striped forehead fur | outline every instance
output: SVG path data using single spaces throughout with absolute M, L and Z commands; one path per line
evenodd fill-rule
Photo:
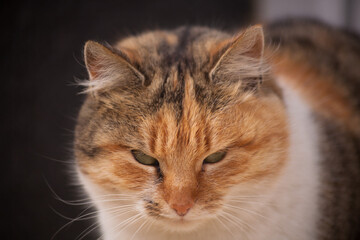
M 223 42 L 231 42 L 239 35 L 232 37 L 228 34 L 218 31 L 202 27 L 182 27 L 172 31 L 155 31 L 124 39 L 115 45 L 115 47 L 107 47 L 110 51 L 121 56 L 133 67 L 143 75 L 144 79 L 137 82 L 139 90 L 143 87 L 145 79 L 149 82 L 149 85 L 154 85 L 154 76 L 156 76 L 164 81 L 174 81 L 169 74 L 175 70 L 178 76 L 182 76 L 187 70 L 197 85 L 198 83 L 206 87 L 210 72 L 215 65 L 219 57 L 229 48 L 229 44 L 221 48 L 217 47 Z M 93 93 L 95 94 L 112 90 L 124 83 L 119 79 L 130 78 L 128 71 L 121 69 L 108 59 L 104 58 L 99 58 L 99 63 L 103 66 L 95 78 L 88 81 L 81 82 L 80 85 L 85 86 L 84 93 Z M 241 55 L 233 55 L 231 60 L 220 70 L 222 74 L 231 74 L 236 80 L 245 82 L 253 80 L 267 73 L 268 68 L 264 60 Z M 247 43 L 243 46 L 251 46 L 251 44 Z M 216 53 L 212 53 L 214 49 L 218 49 Z M 245 41 L 251 41 L 250 37 Z

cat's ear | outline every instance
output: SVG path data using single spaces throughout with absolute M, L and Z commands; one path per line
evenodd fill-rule
M 89 41 L 85 43 L 84 52 L 84 56 L 86 67 L 88 71 L 89 76 L 88 91 L 92 92 L 101 91 L 105 91 L 110 88 L 117 86 L 125 85 L 144 84 L 145 78 L 143 74 L 141 73 L 124 58 L 125 54 L 120 55 L 121 51 L 117 52 L 115 50 L 93 41 Z
M 236 81 L 260 81 L 263 73 L 263 64 L 264 40 L 263 30 L 261 25 L 257 25 L 247 29 L 234 38 L 223 43 L 220 43 L 217 47 L 218 51 L 212 68 L 209 74 L 211 81 L 218 83 L 230 83 Z

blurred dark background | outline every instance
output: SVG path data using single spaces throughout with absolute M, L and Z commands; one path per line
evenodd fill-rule
M 74 200 L 85 197 L 75 183 L 72 171 L 72 142 L 76 116 L 84 96 L 78 94 L 81 88 L 74 86 L 74 78 L 86 79 L 87 75 L 82 56 L 82 48 L 88 39 L 112 43 L 122 37 L 150 29 L 163 28 L 168 29 L 183 25 L 204 25 L 229 30 L 245 27 L 260 20 L 265 21 L 288 16 L 315 16 L 336 25 L 359 29 L 357 10 L 360 6 L 354 1 L 334 1 L 338 4 L 329 4 L 327 0 L 319 1 L 252 0 L 232 1 L 224 0 L 220 1 L 200 0 L 187 1 L 171 0 L 149 1 L 107 1 L 79 0 L 77 1 L 31 1 L 1 2 L 1 93 L 4 106 L 1 110 L 1 136 L 2 156 L 1 193 L 2 207 L 0 211 L 4 221 L 1 225 L 1 239 L 51 239 L 60 228 L 70 221 L 63 216 L 74 218 L 87 206 L 73 206 L 64 203 L 56 198 L 54 192 L 64 200 Z M 61 229 L 53 239 L 75 239 L 93 223 L 92 221 L 77 221 Z M 96 229 L 83 239 L 97 239 Z M 298 1 L 308 7 L 299 7 Z

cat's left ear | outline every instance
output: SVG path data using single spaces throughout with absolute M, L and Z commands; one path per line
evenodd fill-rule
M 214 57 L 215 61 L 209 75 L 212 82 L 216 83 L 240 81 L 245 79 L 255 81 L 258 79 L 261 81 L 263 59 L 264 45 L 264 37 L 262 25 L 256 25 L 247 29 L 236 37 L 219 44 L 219 46 L 216 46 L 217 50 L 215 53 L 216 57 Z
M 85 62 L 89 75 L 90 80 L 85 84 L 88 88 L 87 92 L 94 92 L 105 91 L 112 88 L 117 86 L 119 87 L 124 86 L 126 87 L 144 84 L 145 79 L 144 75 L 137 70 L 130 62 L 127 55 L 119 50 L 116 53 L 116 49 L 111 48 L 98 43 L 93 41 L 89 41 L 85 44 L 84 51 L 84 56 Z

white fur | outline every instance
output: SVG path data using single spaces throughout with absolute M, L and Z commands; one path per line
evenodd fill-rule
M 134 205 L 134 211 L 115 219 L 106 209 L 112 207 L 111 202 L 94 201 L 95 206 L 100 210 L 99 219 L 104 240 L 133 239 L 159 240 L 178 239 L 194 240 L 204 239 L 209 240 L 222 239 L 281 240 L 307 240 L 316 239 L 316 223 L 318 219 L 318 208 L 319 168 L 318 164 L 319 159 L 317 129 L 316 125 L 312 119 L 310 109 L 298 95 L 286 85 L 286 79 L 279 78 L 278 82 L 283 90 L 290 126 L 290 144 L 289 161 L 274 187 L 270 189 L 265 198 L 261 200 L 259 205 L 254 204 L 248 207 L 248 211 L 255 212 L 259 214 L 249 214 L 243 213 L 242 219 L 245 223 L 245 230 L 225 219 L 219 220 L 213 219 L 200 226 L 194 231 L 183 233 L 175 231 L 166 231 L 157 223 L 143 225 L 145 217 L 127 228 L 123 232 L 113 231 L 119 223 L 142 210 Z M 80 180 L 89 194 L 94 199 L 99 195 L 104 194 L 100 188 L 96 186 L 79 171 Z M 234 192 L 238 191 L 235 186 Z
M 316 224 L 319 217 L 318 201 L 319 191 L 319 174 L 320 168 L 319 163 L 320 157 L 318 148 L 319 142 L 317 126 L 311 116 L 311 110 L 294 90 L 286 85 L 286 79 L 279 77 L 278 82 L 283 91 L 283 94 L 286 106 L 290 125 L 290 145 L 289 162 L 278 182 L 276 189 L 272 195 L 273 201 L 276 207 L 268 210 L 267 216 L 271 218 L 274 225 L 280 226 L 280 231 L 276 231 L 270 226 L 259 226 L 257 233 L 249 239 L 290 239 L 307 240 L 316 239 Z

